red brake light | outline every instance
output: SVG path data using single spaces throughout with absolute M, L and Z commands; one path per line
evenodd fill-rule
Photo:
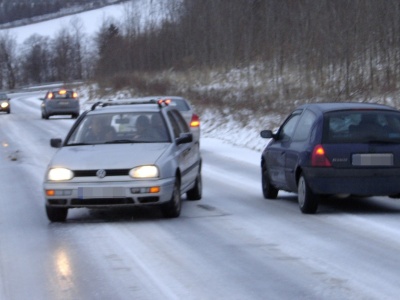
M 200 125 L 200 120 L 198 116 L 199 115 L 193 114 L 192 117 L 190 124 L 190 127 L 199 127 Z
M 331 164 L 327 157 L 326 158 L 324 147 L 323 149 L 322 145 L 316 145 L 313 150 L 311 160 L 311 165 L 314 167 L 331 167 Z

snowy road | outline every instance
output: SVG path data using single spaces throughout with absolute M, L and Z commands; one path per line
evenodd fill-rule
M 386 198 L 348 199 L 324 200 L 316 215 L 302 215 L 298 208 L 295 195 L 280 192 L 278 200 L 263 200 L 260 184 L 259 153 L 237 148 L 206 138 L 202 138 L 203 174 L 204 188 L 202 201 L 184 202 L 181 217 L 177 219 L 163 219 L 156 209 L 106 210 L 71 210 L 66 223 L 49 223 L 46 217 L 41 186 L 45 167 L 55 150 L 48 145 L 50 137 L 64 137 L 74 120 L 62 117 L 45 120 L 40 119 L 40 94 L 13 94 L 12 113 L 0 115 L 0 299 L 11 300 L 38 299 L 278 299 L 397 299 L 400 292 L 400 218 L 400 201 Z

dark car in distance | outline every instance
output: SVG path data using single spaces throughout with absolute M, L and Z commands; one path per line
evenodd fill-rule
M 74 119 L 78 117 L 80 113 L 80 104 L 78 95 L 76 91 L 69 89 L 60 88 L 48 91 L 45 96 L 42 100 L 41 109 L 41 113 L 42 119 L 49 119 L 50 116 L 59 115 L 71 115 Z
M 363 196 L 381 196 L 400 197 L 400 111 L 388 106 L 369 103 L 314 103 L 300 106 L 291 113 L 275 133 L 270 130 L 264 130 L 259 134 L 264 138 L 272 138 L 261 155 L 262 187 L 263 194 L 266 199 L 276 199 L 279 190 L 283 190 L 297 193 L 300 210 L 304 213 L 313 213 L 317 211 L 320 197 L 336 195 L 346 196 L 350 195 Z
M 5 113 L 10 114 L 11 111 L 10 106 L 10 99 L 6 93 L 2 92 L 0 92 L 0 112 L 7 112 Z

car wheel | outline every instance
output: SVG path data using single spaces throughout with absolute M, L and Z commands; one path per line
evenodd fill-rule
M 273 186 L 270 182 L 269 176 L 267 170 L 267 169 L 264 164 L 262 167 L 262 187 L 263 195 L 265 199 L 276 199 L 278 194 L 278 192 L 279 190 Z
M 66 220 L 68 212 L 68 208 L 61 207 L 51 207 L 46 205 L 46 211 L 48 219 L 52 222 L 63 222 Z
M 188 191 L 187 191 L 186 195 L 188 200 L 200 200 L 202 197 L 202 179 L 201 172 L 199 169 L 199 172 L 196 178 L 194 187 Z
M 182 203 L 181 203 L 180 182 L 178 178 L 177 178 L 175 182 L 172 195 L 171 200 L 161 206 L 161 211 L 165 218 L 174 218 L 179 217 L 181 211 L 181 207 Z
M 314 194 L 311 190 L 306 181 L 303 175 L 301 175 L 298 182 L 298 201 L 300 209 L 303 213 L 308 214 L 313 214 L 317 211 L 318 205 L 318 195 Z
M 72 114 L 72 119 L 77 119 L 79 115 L 77 114 Z

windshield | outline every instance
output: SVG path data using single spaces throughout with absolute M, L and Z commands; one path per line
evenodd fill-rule
M 66 145 L 75 145 L 123 143 L 162 143 L 169 142 L 170 139 L 166 124 L 162 116 L 159 112 L 131 112 L 133 113 L 99 114 L 87 115 L 79 124 L 66 142 Z
M 363 143 L 367 142 L 388 143 L 400 143 L 400 112 L 381 110 L 364 110 L 356 111 L 353 110 L 349 111 L 343 111 L 328 113 L 324 115 L 323 143 Z

